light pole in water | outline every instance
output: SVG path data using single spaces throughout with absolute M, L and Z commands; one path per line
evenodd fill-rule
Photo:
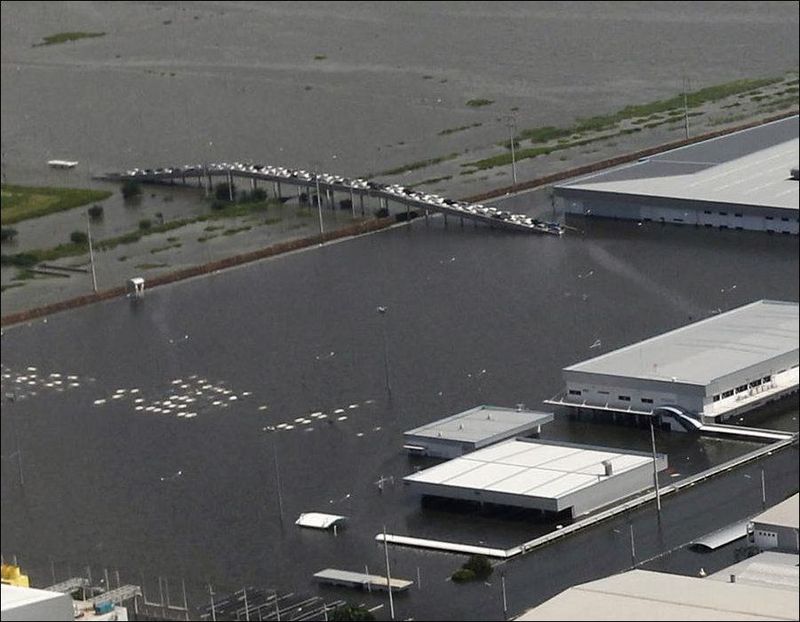
M 268 426 L 262 429 L 268 431 L 272 438 L 272 442 L 273 456 L 275 472 L 277 492 L 277 497 L 279 512 L 279 519 L 282 526 L 283 522 L 283 513 L 282 496 L 280 474 L 276 439 L 277 429 L 273 426 Z
M 381 323 L 384 351 L 384 359 L 385 379 L 386 389 L 389 396 L 391 399 L 390 373 L 389 370 L 389 356 L 387 335 L 386 328 L 386 313 L 388 308 L 383 306 L 379 306 L 375 309 L 382 317 Z

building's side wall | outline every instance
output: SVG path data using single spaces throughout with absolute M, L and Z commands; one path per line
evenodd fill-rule
M 67 594 L 62 594 L 40 601 L 29 602 L 21 606 L 2 610 L 2 621 L 64 620 L 71 620 L 75 617 L 71 597 Z
M 566 399 L 572 402 L 586 402 L 590 405 L 605 406 L 622 410 L 632 409 L 648 411 L 663 405 L 679 405 L 692 412 L 702 412 L 705 392 L 704 387 L 676 382 L 638 379 L 622 376 L 616 376 L 571 370 L 564 370 L 563 375 L 566 385 Z
M 626 472 L 602 478 L 597 484 L 562 497 L 558 501 L 558 509 L 562 510 L 572 507 L 573 518 L 634 494 L 640 491 L 654 486 L 652 461 Z M 667 468 L 667 455 L 658 454 L 657 467 L 659 471 Z
M 437 457 L 450 459 L 459 457 L 464 454 L 472 451 L 476 448 L 473 443 L 463 443 L 450 440 L 413 436 L 415 435 L 405 435 L 405 441 L 407 444 L 419 446 L 427 448 L 423 455 L 433 457 Z
M 608 192 L 562 187 L 554 190 L 556 206 L 568 214 L 678 224 L 688 224 L 707 227 L 752 230 L 782 233 L 799 234 L 798 210 L 765 207 L 750 205 L 736 205 L 660 197 L 647 197 Z
M 754 544 L 762 550 L 773 550 L 794 553 L 798 553 L 798 530 L 788 527 L 754 522 L 753 525 Z

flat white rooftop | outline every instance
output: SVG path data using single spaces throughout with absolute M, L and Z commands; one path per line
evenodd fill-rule
M 564 184 L 559 187 L 610 193 L 673 199 L 778 208 L 797 212 L 800 199 L 800 184 L 791 179 L 790 170 L 797 166 L 800 156 L 800 145 L 797 116 L 659 154 L 636 163 L 602 172 Z
M 800 569 L 798 565 L 799 558 L 797 554 L 792 554 L 768 551 L 744 560 L 708 576 L 706 579 L 730 582 L 730 576 L 734 574 L 736 583 L 742 583 L 780 589 L 793 590 L 796 595 L 800 586 Z
M 776 505 L 753 518 L 752 522 L 756 523 L 774 525 L 791 528 L 798 529 L 800 521 L 800 494 L 796 494 L 788 499 Z
M 539 606 L 516 618 L 523 621 L 546 620 L 773 620 L 797 620 L 799 607 L 796 591 L 737 583 L 727 583 L 698 578 L 640 570 L 634 570 L 570 588 Z
M 674 380 L 678 382 L 704 386 L 717 379 L 781 355 L 798 351 L 800 317 L 798 303 L 761 300 L 594 358 L 568 367 L 563 371 L 575 371 L 662 381 Z
M 526 439 L 505 441 L 407 476 L 403 480 L 410 483 L 432 484 L 465 489 L 534 497 L 556 499 L 590 487 L 608 478 L 603 462 L 608 461 L 612 466 L 614 476 L 652 463 L 652 458 L 648 454 L 623 452 L 602 448 L 591 448 L 574 444 L 539 441 L 534 442 Z
M 483 405 L 404 432 L 405 437 L 413 437 L 477 443 L 504 439 L 553 420 L 553 414 L 544 412 Z

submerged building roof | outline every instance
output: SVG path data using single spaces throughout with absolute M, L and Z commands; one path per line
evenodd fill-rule
M 641 452 L 622 452 L 611 449 L 550 441 L 531 441 L 526 439 L 505 441 L 407 476 L 403 480 L 411 483 L 430 484 L 462 489 L 486 491 L 508 495 L 556 499 L 590 487 L 605 479 L 652 463 L 652 456 Z M 609 463 L 613 474 L 608 476 L 605 463 Z
M 781 355 L 797 352 L 800 336 L 798 303 L 761 300 L 680 328 L 565 368 L 565 370 L 664 381 L 674 381 L 689 384 L 705 385 L 716 379 L 752 366 Z
M 800 141 L 798 137 L 798 116 L 786 119 L 666 152 L 623 167 L 605 171 L 563 184 L 558 188 L 730 204 L 740 204 L 787 209 L 797 212 L 800 199 L 800 185 L 791 178 L 791 169 L 797 165 L 800 154 Z
M 635 570 L 570 588 L 515 619 L 524 621 L 545 620 L 798 620 L 798 595 L 791 590 L 737 583 L 728 583 L 678 575 L 640 570 Z
M 460 442 L 486 443 L 516 435 L 553 420 L 553 414 L 544 412 L 483 405 L 433 422 L 405 432 L 405 436 L 445 440 Z

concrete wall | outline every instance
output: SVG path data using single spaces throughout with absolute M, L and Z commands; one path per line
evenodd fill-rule
M 3 598 L 2 617 L 3 622 L 7 621 L 74 621 L 73 599 L 67 594 L 47 592 L 42 600 L 36 600 L 33 595 L 45 591 L 36 589 L 2 585 Z M 21 591 L 22 596 L 14 592 Z
M 444 439 L 438 439 L 427 437 L 420 437 L 412 435 L 404 435 L 405 444 L 418 446 L 426 448 L 422 455 L 450 459 L 459 457 L 476 449 L 474 443 L 460 442 Z
M 555 188 L 554 195 L 557 207 L 569 214 L 588 216 L 682 224 L 711 227 L 775 232 L 798 235 L 798 211 L 749 205 L 735 205 L 691 200 L 640 196 L 571 188 Z

